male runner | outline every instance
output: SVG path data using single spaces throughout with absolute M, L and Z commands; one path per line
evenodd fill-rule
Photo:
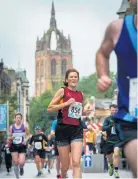
M 44 168 L 45 158 L 45 150 L 46 144 L 48 140 L 46 136 L 42 133 L 41 128 L 40 126 L 36 126 L 35 129 L 35 135 L 32 136 L 28 147 L 29 149 L 31 146 L 33 142 L 34 144 L 34 151 L 33 151 L 35 159 L 36 166 L 38 171 L 37 175 L 38 177 L 42 175 L 42 169 Z
M 103 125 L 102 130 L 106 132 L 107 137 L 106 142 L 104 145 L 105 150 L 104 154 L 105 154 L 108 160 L 109 166 L 110 164 L 109 169 L 109 174 L 111 177 L 114 173 L 115 178 L 119 178 L 118 167 L 119 167 L 120 157 L 120 148 L 118 146 L 119 141 L 120 143 L 120 139 L 118 133 L 118 132 L 113 116 L 116 114 L 117 110 L 117 105 L 112 104 L 111 106 L 110 104 L 110 107 L 111 115 L 106 118 L 105 119 Z M 114 170 L 115 168 L 115 172 Z
M 124 147 L 124 151 L 134 175 L 134 177 L 137 177 L 137 119 L 138 115 L 137 113 L 138 109 L 137 98 L 138 95 L 137 90 L 138 81 L 137 74 L 137 0 L 128 0 L 130 7 L 136 10 L 134 14 L 127 15 L 124 19 L 119 19 L 114 21 L 109 24 L 106 30 L 104 39 L 96 55 L 96 65 L 98 77 L 98 86 L 99 90 L 105 92 L 110 86 L 112 82 L 109 75 L 109 60 L 111 52 L 114 50 L 116 54 L 117 60 L 117 83 L 119 92 L 118 93 L 118 113 L 114 116 L 116 121 L 114 121 L 120 125 L 120 136 L 122 137 L 122 141 L 119 145 Z
M 23 121 L 23 117 L 21 113 L 16 113 L 15 116 L 15 123 L 12 125 L 10 127 L 9 138 L 8 136 L 9 143 L 11 143 L 10 147 L 10 151 L 12 156 L 12 160 L 14 165 L 14 171 L 17 179 L 18 177 L 19 179 L 19 173 L 22 176 L 24 173 L 24 167 L 23 169 L 25 162 L 26 145 L 26 142 L 29 137 L 29 133 L 28 128 L 24 126 Z M 25 139 L 25 135 L 27 135 L 26 141 Z

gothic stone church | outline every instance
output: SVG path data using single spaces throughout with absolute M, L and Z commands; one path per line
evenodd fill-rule
M 39 96 L 47 90 L 52 90 L 55 86 L 58 83 L 64 80 L 64 77 L 67 69 L 72 68 L 72 53 L 70 36 L 68 34 L 68 38 L 66 38 L 63 34 L 57 27 L 56 19 L 55 18 L 55 14 L 54 3 L 52 3 L 51 15 L 50 22 L 50 26 L 48 30 L 43 36 L 41 39 L 37 38 L 36 46 L 35 59 L 35 96 Z

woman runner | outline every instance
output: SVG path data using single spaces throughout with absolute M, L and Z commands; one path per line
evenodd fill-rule
M 72 162 L 73 172 L 73 178 L 80 178 L 82 177 L 81 172 L 81 166 L 80 164 L 82 151 L 83 143 L 83 129 L 81 120 L 83 105 L 83 97 L 84 99 L 82 92 L 81 92 L 77 90 L 77 86 L 79 79 L 79 72 L 75 69 L 69 69 L 66 73 L 65 77 L 65 81 L 64 83 L 65 87 L 58 90 L 50 103 L 48 108 L 48 112 L 51 112 L 58 111 L 58 114 L 57 118 L 58 120 L 56 129 L 55 133 L 57 145 L 58 147 L 59 155 L 61 162 L 61 169 L 62 177 L 66 179 L 66 175 L 69 168 L 70 161 L 69 154 L 71 149 Z

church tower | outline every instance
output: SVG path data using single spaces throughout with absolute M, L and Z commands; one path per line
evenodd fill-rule
M 39 96 L 47 90 L 52 90 L 55 86 L 58 83 L 64 80 L 64 77 L 67 70 L 68 69 L 73 67 L 72 62 L 72 55 L 71 42 L 70 35 L 66 38 L 61 31 L 57 28 L 57 24 L 55 16 L 55 12 L 54 3 L 52 2 L 51 16 L 50 21 L 50 26 L 46 33 L 44 32 L 43 36 L 40 40 L 37 36 L 36 46 L 35 59 L 35 96 Z

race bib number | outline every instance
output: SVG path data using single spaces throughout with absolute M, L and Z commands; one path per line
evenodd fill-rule
M 132 116 L 138 118 L 138 102 L 137 98 L 138 94 L 138 78 L 132 78 L 131 80 L 130 78 L 130 82 L 129 95 L 129 111 Z
M 35 142 L 35 149 L 39 149 L 38 150 L 42 149 L 42 145 L 41 142 Z
M 18 136 L 19 137 L 15 137 L 13 141 L 13 144 L 21 144 L 22 142 L 22 137 Z
M 74 102 L 76 103 L 71 104 L 68 111 L 68 117 L 74 118 L 78 119 L 81 118 L 82 114 L 82 104 L 78 102 Z

